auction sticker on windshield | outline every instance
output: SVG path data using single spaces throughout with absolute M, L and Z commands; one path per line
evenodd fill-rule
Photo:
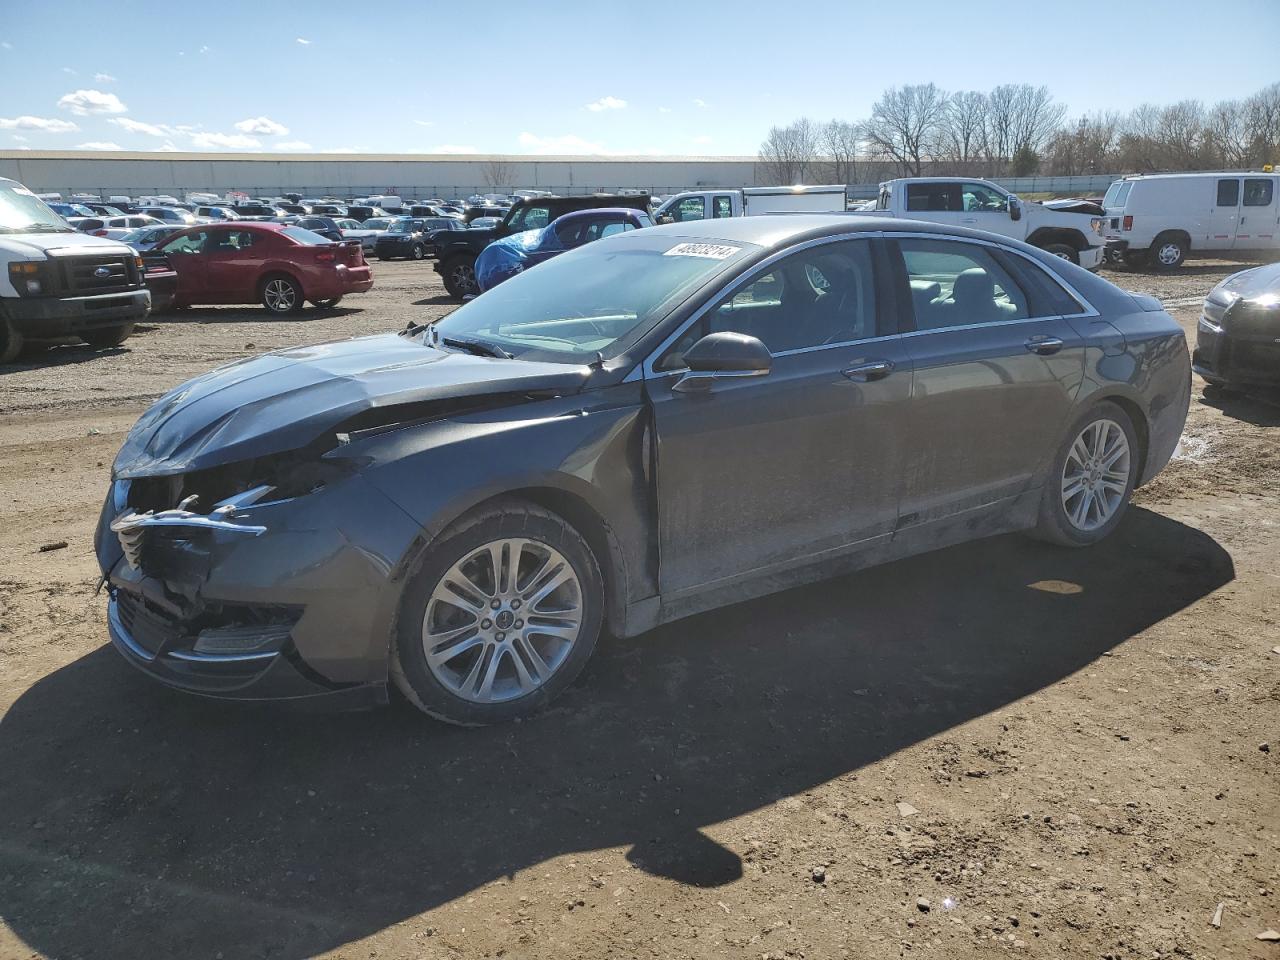
M 665 252 L 663 256 L 684 256 L 706 258 L 716 260 L 724 260 L 738 252 L 743 248 L 735 246 L 716 244 L 685 242 L 671 248 Z

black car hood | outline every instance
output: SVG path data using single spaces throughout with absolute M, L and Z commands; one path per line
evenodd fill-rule
M 419 338 L 388 334 L 278 351 L 227 364 L 184 384 L 164 396 L 141 417 L 129 433 L 113 465 L 114 478 L 172 475 L 303 448 L 322 435 L 364 411 L 452 398 L 543 391 L 571 393 L 581 389 L 591 373 L 588 367 L 489 358 L 425 347 Z
M 1224 301 L 1232 299 L 1231 295 L 1247 300 L 1254 300 L 1269 294 L 1273 297 L 1280 297 L 1280 263 L 1274 263 L 1245 270 L 1228 277 L 1211 292 L 1211 297 Z

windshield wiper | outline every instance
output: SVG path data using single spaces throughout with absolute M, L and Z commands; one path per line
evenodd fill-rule
M 476 355 L 504 359 L 512 359 L 513 355 L 509 353 L 499 346 L 478 340 L 448 337 L 442 337 L 439 342 L 445 345 L 461 349 Z

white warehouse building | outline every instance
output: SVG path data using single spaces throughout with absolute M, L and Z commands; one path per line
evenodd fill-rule
M 465 197 L 472 194 L 533 188 L 567 195 L 638 188 L 660 196 L 691 189 L 754 186 L 763 172 L 753 157 L 454 155 L 424 154 L 264 154 L 151 152 L 0 150 L 0 176 L 11 178 L 40 193 L 142 196 L 167 194 L 178 196 L 190 191 L 213 192 L 241 191 L 254 196 L 276 196 L 293 191 L 308 196 L 352 197 L 391 193 L 412 199 Z

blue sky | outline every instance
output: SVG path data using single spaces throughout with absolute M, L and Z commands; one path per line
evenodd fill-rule
M 1076 0 L 1066 5 L 978 0 L 869 5 L 823 0 L 792 6 L 776 3 L 487 1 L 482 3 L 228 0 L 210 4 L 188 0 L 52 0 L 10 8 L 0 24 L 0 149 L 74 149 L 412 152 L 753 154 L 770 127 L 798 117 L 860 119 L 887 86 L 933 81 L 945 89 L 986 89 L 1004 82 L 1045 83 L 1072 114 L 1193 98 L 1207 102 L 1243 96 L 1280 78 L 1280 0 L 1165 0 L 1161 3 Z

